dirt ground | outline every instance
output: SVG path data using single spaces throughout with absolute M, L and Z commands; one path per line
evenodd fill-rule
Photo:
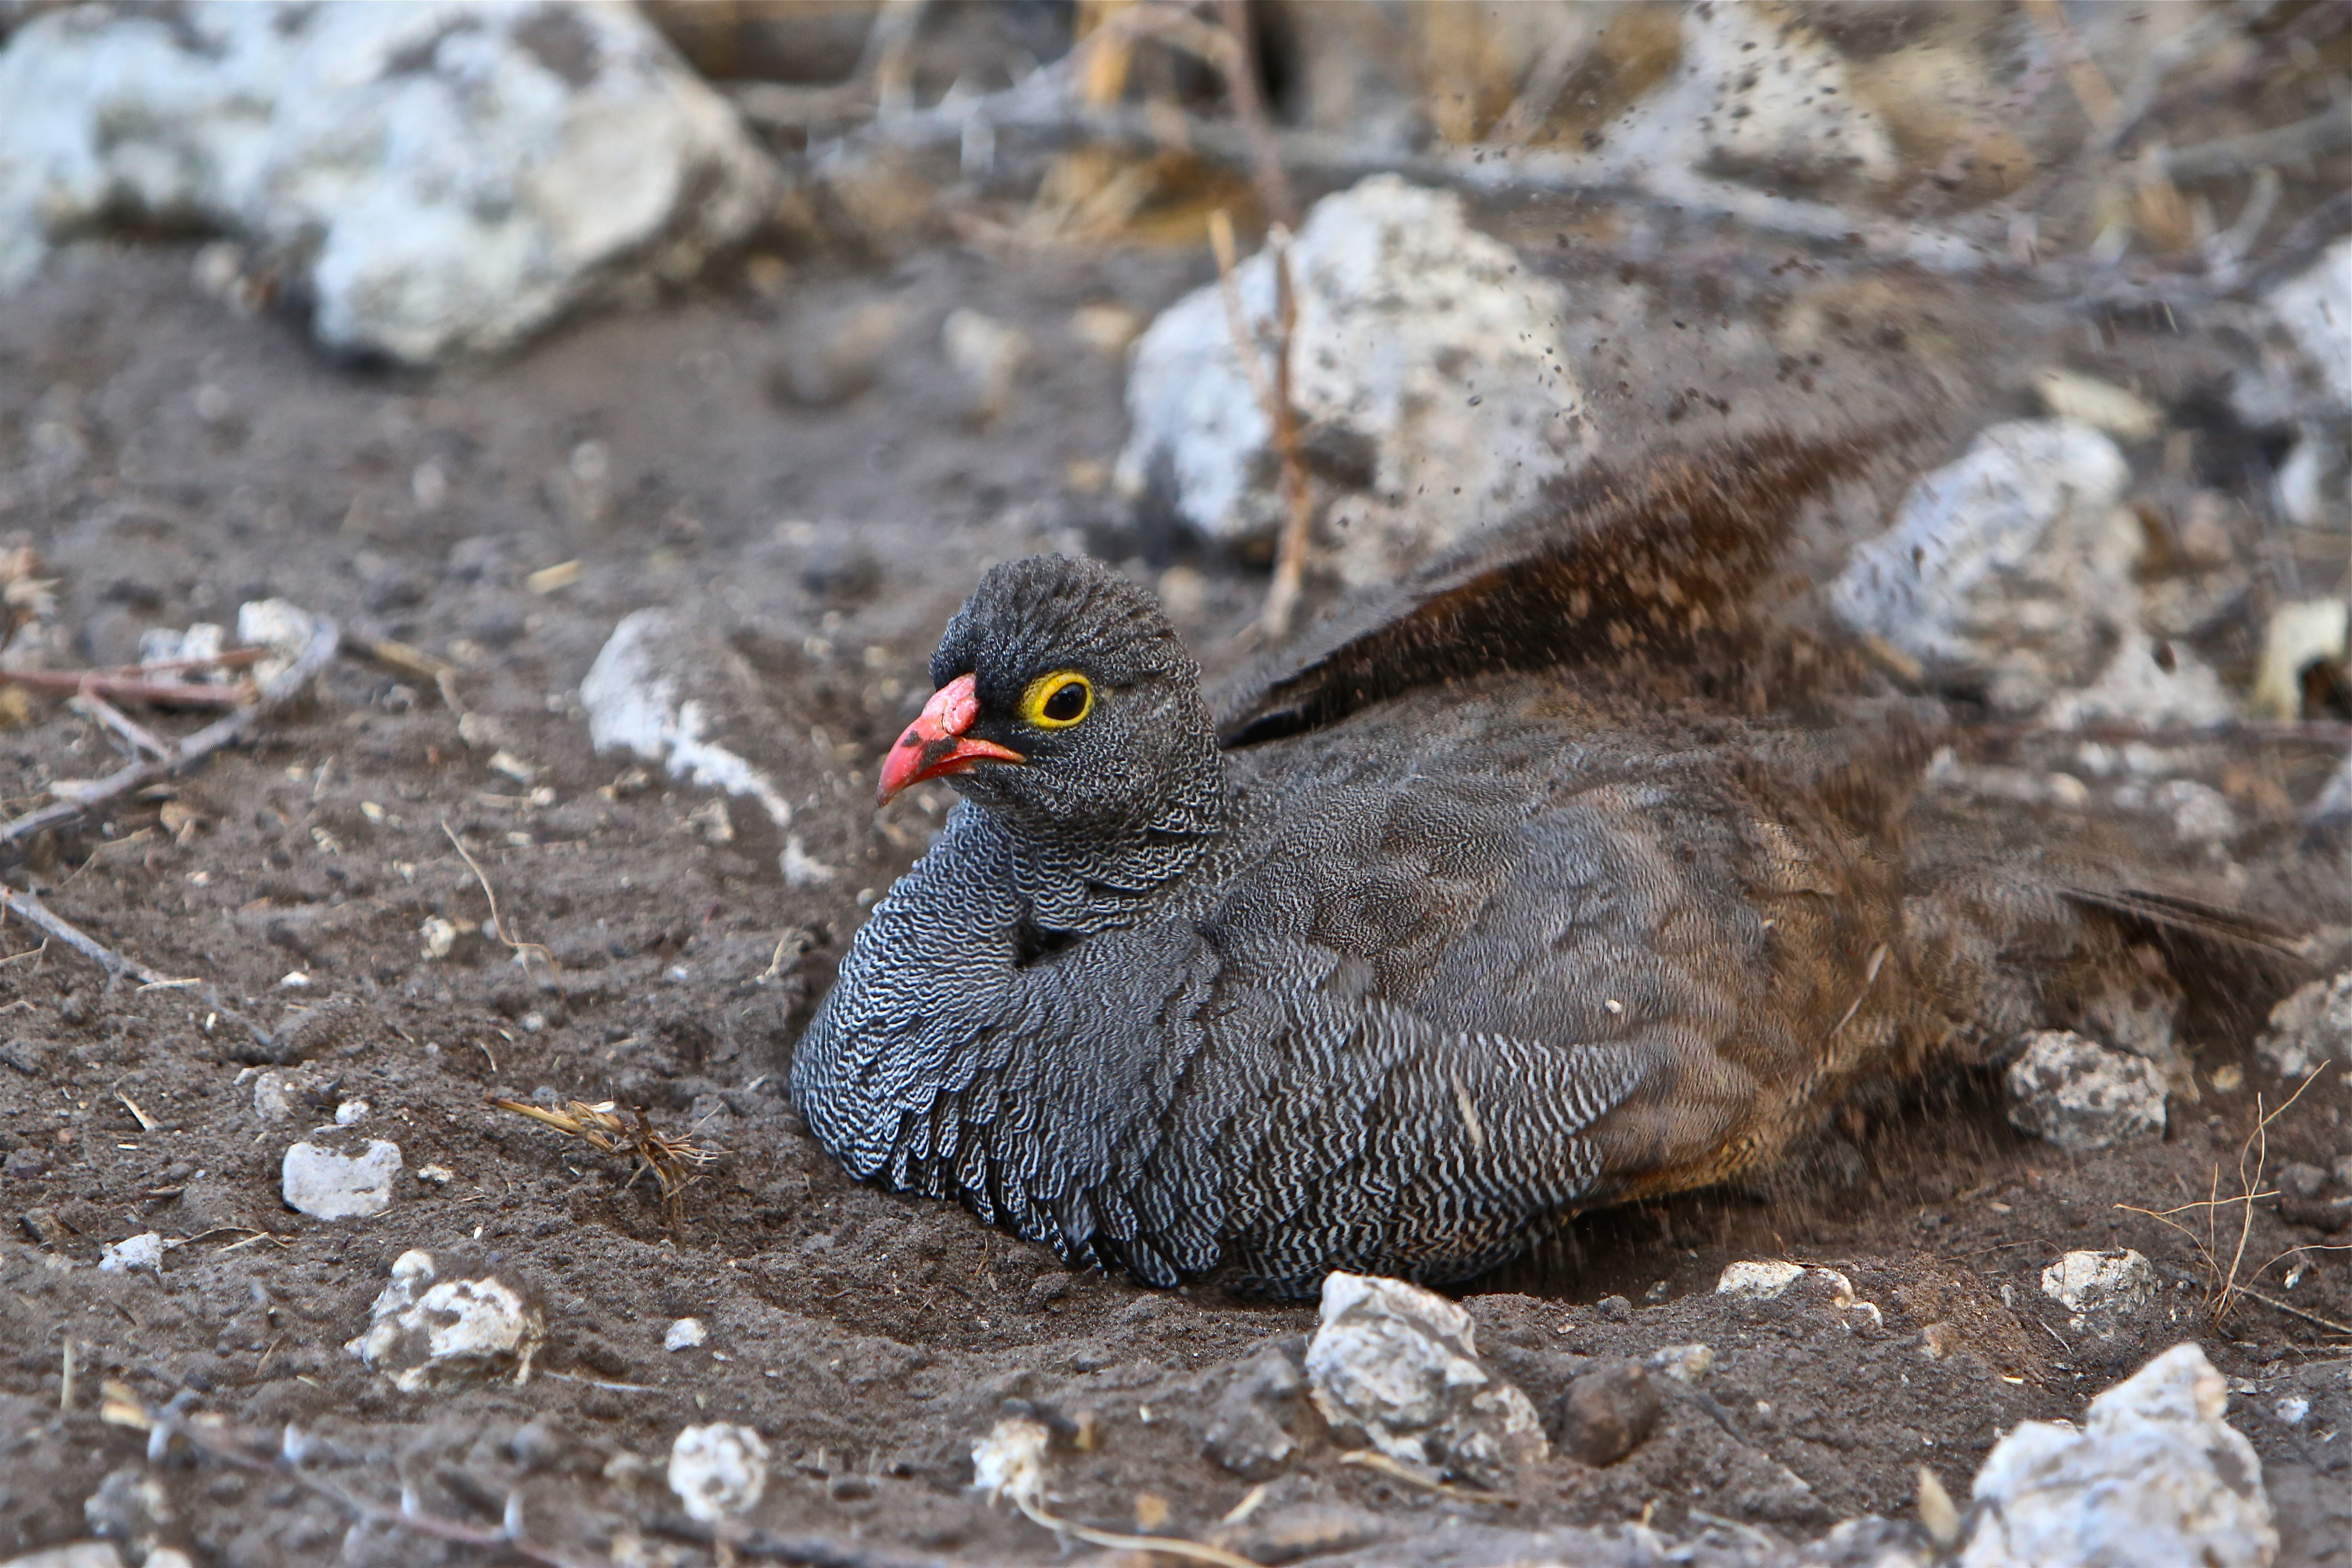
M 950 1207 L 856 1186 L 811 1142 L 781 1096 L 792 1045 L 868 901 L 919 854 L 946 797 L 875 813 L 876 760 L 924 694 L 930 641 L 987 562 L 1086 547 L 1160 582 L 1211 669 L 1234 668 L 1265 578 L 1129 521 L 1102 478 L 1125 435 L 1119 362 L 1076 333 L 1076 304 L 1152 312 L 1208 277 L 1204 257 L 1145 249 L 1091 259 L 922 248 L 887 267 L 756 269 L 650 311 L 581 321 L 507 364 L 423 378 L 322 363 L 289 321 L 240 316 L 197 284 L 191 248 L 90 245 L 0 308 L 0 532 L 41 552 L 79 658 L 125 661 L 144 627 L 232 619 L 240 602 L 276 595 L 339 618 L 348 645 L 311 703 L 156 797 L 35 844 L 5 874 L 105 942 L 169 974 L 202 977 L 283 1042 L 267 1053 L 179 990 L 125 986 L 13 925 L 0 938 L 0 1556 L 111 1528 L 225 1564 L 482 1562 L 483 1551 L 375 1526 L 283 1477 L 182 1458 L 150 1468 L 142 1434 L 100 1421 L 102 1383 L 267 1434 L 293 1424 L 319 1440 L 309 1471 L 359 1497 L 488 1529 L 517 1488 L 531 1538 L 584 1561 L 705 1563 L 662 1482 L 671 1438 L 686 1424 L 740 1421 L 766 1436 L 777 1473 L 751 1521 L 791 1561 L 1049 1563 L 1064 1550 L 1045 1530 L 971 1493 L 971 1445 L 1009 1411 L 1049 1421 L 1057 1510 L 1091 1525 L 1207 1536 L 1256 1486 L 1203 1454 L 1219 1398 L 1252 1355 L 1312 1331 L 1313 1310 L 1081 1274 Z M 2284 1089 L 2250 1051 L 2270 994 L 2191 1012 L 2196 1089 L 2160 1145 L 2073 1158 L 2010 1129 L 1995 1080 L 1939 1084 L 1769 1184 L 1584 1217 L 1540 1258 L 1462 1293 L 1491 1360 L 1544 1409 L 1587 1359 L 1706 1343 L 1713 1373 L 1669 1390 L 1658 1435 L 1606 1470 L 1560 1458 L 1508 1500 L 1428 1492 L 1349 1461 L 1314 1425 L 1230 1540 L 1264 1561 L 1431 1562 L 1512 1529 L 1642 1521 L 1672 1536 L 1802 1541 L 1864 1511 L 1909 1517 L 1923 1464 L 1958 1496 L 1998 1435 L 2023 1419 L 2065 1417 L 2163 1345 L 2194 1338 L 2231 1382 L 2231 1419 L 2259 1448 L 2292 1564 L 2352 1563 L 2352 1394 L 2347 1240 L 2253 1204 L 2239 1272 L 2296 1313 L 2246 1300 L 2217 1329 L 2203 1314 L 2215 1271 L 2190 1239 L 2140 1212 L 2242 1192 L 2241 1148 Z M 2070 303 L 1916 277 L 1863 276 L 1695 237 L 1674 275 L 1586 258 L 1573 214 L 1516 212 L 1494 222 L 1591 310 L 1567 330 L 1611 440 L 1786 416 L 1801 376 L 1823 416 L 1937 402 L 1917 464 L 1946 460 L 1986 421 L 2032 412 L 2025 377 L 2051 352 L 2200 419 L 2197 480 L 2241 495 L 2261 480 L 2259 437 L 2230 427 L 2210 389 L 2243 346 L 2211 321 L 2087 320 Z M 761 679 L 760 761 L 791 795 L 799 850 L 832 878 L 788 886 L 782 837 L 761 813 L 591 751 L 578 683 L 622 614 L 677 605 L 719 625 Z M 551 1329 L 531 1379 L 399 1394 L 345 1352 L 399 1254 L 418 1247 L 527 1284 Z M 2283 747 L 2190 758 L 2254 823 L 2213 883 L 2342 949 L 2345 850 L 2296 823 L 2331 755 Z M 618 1164 L 485 1101 L 491 1095 L 622 1100 L 720 1153 L 672 1215 Z M 330 1225 L 280 1203 L 282 1150 L 298 1138 L 396 1141 L 407 1170 L 385 1215 Z M 2063 1251 L 2117 1245 L 2147 1254 L 2174 1306 L 2114 1342 L 2071 1329 L 2038 1279 Z M 105 731 L 46 704 L 0 739 L 0 792 L 12 814 L 119 763 Z M 936 346 L 959 305 L 1017 324 L 1034 345 L 1014 407 L 983 426 Z M 1769 1256 L 1833 1264 L 1885 1317 L 1859 1331 L 1801 1301 L 1736 1304 L 1711 1292 L 1725 1263 Z M 2352 1157 L 2352 1093 L 2328 1074 L 2269 1128 L 2264 1170 Z M 1749 323 L 1809 310 L 1826 355 L 1796 370 Z M 364 656 L 383 637 L 457 664 L 446 694 Z M 104 1247 L 152 1229 L 171 1243 L 159 1270 L 100 1271 Z M 514 934 L 554 959 L 516 955 L 486 932 L 485 878 Z M 291 1086 L 289 1115 L 257 1110 L 257 1069 Z M 838 336 L 856 319 L 878 346 L 845 370 Z M 436 917 L 469 931 L 432 959 L 419 930 Z M 1704 384 L 1731 407 L 1685 418 L 1685 388 Z M 708 1325 L 703 1346 L 664 1350 L 682 1316 Z M 2210 657 L 2242 673 L 2252 648 L 2222 634 Z M 535 592 L 530 574 L 576 560 L 576 581 Z M 1825 559 L 1869 505 L 1809 542 Z M 1979 802 L 2016 832 L 2032 814 Z

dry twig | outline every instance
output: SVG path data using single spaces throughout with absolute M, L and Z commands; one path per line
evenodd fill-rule
M 2351 1331 L 2252 1290 L 2250 1282 L 2289 1254 L 2281 1254 L 2253 1271 L 2247 1283 L 2240 1280 L 2252 1228 L 2255 1203 L 2278 1195 L 2275 1190 L 2263 1190 L 2262 1184 L 2267 1159 L 2268 1126 L 2284 1115 L 2316 1079 L 2328 1064 L 2312 1070 L 2279 1107 L 2263 1113 L 2259 1094 L 2256 1100 L 2258 1123 L 2241 1149 L 2237 1165 L 2242 1193 L 2226 1200 L 2218 1196 L 2219 1168 L 2213 1170 L 2208 1198 L 2159 1212 L 2121 1203 L 2115 1207 L 2152 1218 L 2187 1237 L 2197 1250 L 2205 1268 L 2207 1283 L 2206 1315 L 2218 1328 L 2242 1295 L 2336 1330 Z M 2235 1238 L 2225 1238 L 2220 1212 L 2233 1205 L 2239 1209 Z M 2205 1219 L 2203 1235 L 2176 1216 L 2200 1210 Z M 2221 1259 L 2225 1245 L 2231 1254 L 2225 1269 Z
M 311 640 L 293 664 L 263 684 L 253 701 L 166 747 L 168 754 L 126 767 L 62 799 L 0 826 L 0 846 L 21 841 L 34 834 L 79 818 L 91 809 L 184 769 L 248 734 L 259 721 L 290 704 L 334 656 L 339 641 L 339 628 L 330 617 L 313 616 Z
M 445 834 L 476 877 L 488 904 L 493 935 L 520 957 L 527 953 L 537 953 L 547 963 L 560 993 L 562 984 L 562 971 L 551 950 L 540 943 L 518 941 L 509 934 L 494 890 L 485 873 L 447 822 L 444 820 L 440 825 Z
M 397 1531 L 518 1559 L 542 1568 L 592 1568 L 588 1563 L 533 1540 L 524 1530 L 522 1494 L 509 1492 L 499 1527 L 479 1526 L 424 1510 L 413 1489 L 404 1484 L 397 1507 L 373 1501 L 305 1470 L 300 1463 L 310 1447 L 307 1436 L 290 1424 L 276 1443 L 259 1434 L 241 1432 L 215 1418 L 188 1416 L 182 1406 L 186 1394 L 161 1410 L 146 1406 L 127 1385 L 110 1381 L 104 1385 L 100 1417 L 108 1424 L 148 1434 L 148 1462 L 162 1464 L 177 1440 L 199 1457 L 247 1472 L 276 1477 L 332 1504 L 362 1523 L 382 1530 Z
M 1229 214 L 1221 207 L 1211 213 L 1209 226 L 1219 273 L 1221 297 L 1235 352 L 1272 434 L 1286 497 L 1286 521 L 1279 539 L 1275 573 L 1259 625 L 1269 641 L 1285 636 L 1298 595 L 1314 510 L 1313 495 L 1302 451 L 1297 412 L 1290 395 L 1292 344 L 1296 324 L 1296 302 L 1288 260 L 1288 234 L 1278 226 L 1269 233 L 1267 246 L 1276 285 L 1276 340 L 1270 355 L 1261 356 L 1257 337 L 1246 319 L 1238 281 L 1234 233 Z

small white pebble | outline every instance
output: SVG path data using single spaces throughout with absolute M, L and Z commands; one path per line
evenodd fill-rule
M 278 983 L 282 988 L 305 988 L 310 984 L 310 980 L 306 973 L 299 971 L 287 973 Z
M 700 1346 L 705 1342 L 707 1336 L 704 1325 L 696 1318 L 684 1316 L 671 1324 L 665 1337 L 664 1347 L 667 1351 L 676 1352 Z
M 371 1102 L 363 1098 L 354 1098 L 341 1101 L 337 1107 L 334 1115 L 334 1121 L 337 1126 L 351 1126 L 370 1116 L 373 1108 Z
M 672 984 L 684 984 L 691 979 L 691 971 L 685 965 L 674 965 L 666 972 L 666 978 Z
M 542 1031 L 546 1026 L 546 1019 L 544 1015 L 535 1010 L 525 1014 L 520 1020 L 521 1026 L 526 1032 L 536 1033 Z
M 419 1167 L 414 1173 L 418 1181 L 439 1186 L 446 1186 L 455 1180 L 455 1173 L 450 1168 L 436 1163 Z

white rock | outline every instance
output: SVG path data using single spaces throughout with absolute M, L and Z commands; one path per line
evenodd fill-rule
M 236 628 L 239 643 L 267 650 L 253 668 L 253 678 L 265 684 L 296 662 L 310 644 L 316 626 L 311 615 L 287 600 L 276 598 L 245 603 L 239 608 Z
M 1686 1343 L 1661 1347 L 1649 1357 L 1649 1364 L 1666 1375 L 1686 1384 L 1696 1384 L 1712 1370 L 1714 1356 L 1711 1347 L 1702 1343 Z
M 2021 421 L 1993 426 L 1981 433 L 1966 456 L 1916 483 L 1888 531 L 1857 547 L 1834 585 L 1832 603 L 1841 618 L 1916 658 L 1940 679 L 1984 686 L 1995 707 L 2016 715 L 2038 711 L 2057 689 L 2084 686 L 2096 675 L 2118 628 L 2135 625 L 2138 596 L 2130 574 L 2144 542 L 2137 521 L 2116 507 L 2129 470 L 2112 439 L 2084 426 L 2059 421 Z
M 2273 608 L 2265 629 L 2264 643 L 2249 703 L 2259 717 L 2294 721 L 2303 716 L 2302 672 L 2314 663 L 2345 658 L 2352 635 L 2352 605 L 2341 598 L 2282 603 Z
M 405 1393 L 512 1374 L 517 1384 L 527 1382 L 531 1363 L 548 1336 L 544 1317 L 520 1289 L 497 1276 L 441 1280 L 432 1254 L 412 1249 L 394 1261 L 391 1281 L 373 1302 L 368 1330 L 346 1344 L 346 1350 Z
M 141 1270 L 159 1271 L 167 1243 L 160 1233 L 149 1232 L 131 1237 L 104 1248 L 99 1266 L 102 1271 L 120 1272 Z
M 1533 1406 L 1520 1389 L 1489 1373 L 1477 1358 L 1473 1322 L 1460 1307 L 1428 1290 L 1394 1279 L 1333 1272 L 1323 1283 L 1320 1325 L 1307 1352 L 1306 1369 L 1317 1406 L 1332 1426 L 1360 1432 L 1388 1457 L 1489 1487 L 1507 1485 L 1517 1468 L 1546 1455 L 1549 1448 Z
M 691 1517 L 709 1525 L 755 1506 L 765 1489 L 768 1473 L 768 1448 L 758 1432 L 750 1427 L 721 1423 L 683 1428 L 674 1442 L 667 1472 L 667 1483 Z
M 2047 1031 L 2035 1034 L 2007 1072 L 2011 1123 L 2072 1152 L 2087 1152 L 2120 1144 L 2160 1139 L 2166 1127 L 2166 1092 L 2162 1070 L 2147 1059 L 2106 1048 L 2071 1032 Z
M 2228 1388 L 2196 1344 L 2183 1344 L 2161 1353 L 2134 1376 L 2093 1400 L 2082 1430 L 2038 1421 L 2024 1423 L 1998 1444 L 1974 1479 L 1972 1530 L 1958 1558 L 1963 1568 L 2024 1568 L 2063 1563 L 2072 1568 L 2269 1568 L 2280 1545 L 2263 1483 L 2262 1462 L 2250 1444 L 2224 1422 Z
M 2045 710 L 2044 721 L 2053 727 L 2079 727 L 2103 721 L 2124 722 L 2154 729 L 2196 727 L 2233 719 L 2236 706 L 2214 669 L 2190 649 L 2168 641 L 2164 658 L 2159 658 L 2155 639 L 2138 626 L 2119 626 L 2116 651 L 2099 675 L 2085 689 L 2060 693 Z
M 196 3 L 163 16 L 140 7 L 96 5 L 42 12 L 16 26 L 0 53 L 0 101 L 9 105 L 10 135 L 0 141 L 0 289 L 28 279 L 51 244 L 126 216 L 159 223 L 201 222 L 243 234 L 266 263 L 286 268 L 314 301 L 313 330 L 322 345 L 420 363 L 515 344 L 587 297 L 690 275 L 713 247 L 745 233 L 765 211 L 775 175 L 724 101 L 689 72 L 632 6 L 577 5 L 515 6 L 465 0 L 390 5 Z
M 741 712 L 758 702 L 756 679 L 741 657 L 705 623 L 670 609 L 650 608 L 634 612 L 620 620 L 579 689 L 593 746 L 601 753 L 619 747 L 663 766 L 671 776 L 756 800 L 779 827 L 790 826 L 793 809 L 769 774 L 711 737 L 724 726 L 742 724 Z
M 2352 1065 L 2352 969 L 2333 977 L 2307 983 L 2274 1005 L 2268 1017 L 2269 1029 L 2256 1041 L 2256 1053 L 2273 1072 L 2291 1082 L 2303 1080 L 2328 1061 Z
M 2133 1249 L 2116 1249 L 2104 1251 L 2071 1251 L 2042 1271 L 2041 1288 L 2044 1296 L 2063 1307 L 2071 1315 L 2069 1327 L 2077 1331 L 2087 1330 L 2109 1339 L 2148 1312 L 2160 1284 L 2148 1260 Z
M 1759 1300 L 1779 1300 L 1801 1280 L 1811 1279 L 1826 1296 L 1831 1309 L 1883 1327 L 1883 1314 L 1874 1303 L 1859 1300 L 1849 1277 L 1835 1269 L 1798 1265 L 1783 1260 L 1746 1260 L 1728 1264 L 1719 1277 L 1716 1294 Z
M 399 1146 L 383 1140 L 370 1140 L 362 1154 L 347 1155 L 301 1141 L 288 1147 L 282 1163 L 281 1192 L 287 1205 L 324 1221 L 369 1217 L 384 1212 L 391 1205 L 393 1184 L 404 1166 Z
M 665 1336 L 664 1345 L 665 1351 L 677 1352 L 701 1346 L 706 1342 L 707 1331 L 700 1321 L 692 1317 L 684 1317 L 673 1321 Z
M 367 1118 L 372 1112 L 372 1103 L 364 1098 L 354 1098 L 339 1102 L 332 1118 L 336 1126 L 353 1126 Z
M 1781 1260 L 1737 1261 L 1726 1267 L 1719 1277 L 1717 1294 L 1758 1300 L 1772 1300 L 1778 1298 L 1806 1273 L 1803 1266 Z
M 1685 7 L 1680 14 L 1681 51 L 1675 73 L 1611 127 L 1602 155 L 1617 164 L 1795 182 L 1885 181 L 1901 168 L 1892 136 L 1883 118 L 1853 90 L 1840 52 L 1778 6 L 1750 4 Z
M 255 1079 L 252 1092 L 254 1108 L 257 1115 L 266 1121 L 282 1120 L 293 1113 L 295 1089 L 284 1074 L 273 1070 L 262 1072 Z
M 1288 252 L 1297 309 L 1292 355 L 1293 399 L 1320 445 L 1361 458 L 1368 483 L 1332 503 L 1349 520 L 1334 563 L 1351 582 L 1370 582 L 1410 564 L 1480 524 L 1501 517 L 1587 456 L 1578 387 L 1554 350 L 1567 300 L 1559 284 L 1523 272 L 1509 247 L 1468 226 L 1459 197 L 1380 174 L 1316 204 Z M 1218 287 L 1201 288 L 1160 314 L 1135 346 L 1126 395 L 1133 428 L 1116 473 L 1123 494 L 1151 497 L 1204 536 L 1227 542 L 1269 537 L 1286 513 L 1269 427 L 1238 358 Z M 1263 251 L 1236 268 L 1244 318 L 1255 328 L 1275 314 L 1274 261 Z M 1271 331 L 1259 333 L 1262 355 L 1272 349 Z
M 2270 312 L 2296 345 L 2323 391 L 2338 411 L 2352 410 L 2352 237 L 2333 243 L 2305 272 L 2273 289 L 2263 300 Z
M 1008 1499 L 1019 1505 L 1035 1506 L 1045 1501 L 1045 1460 L 1052 1434 L 1043 1424 L 1018 1416 L 998 1421 L 987 1436 L 973 1444 L 974 1489 L 993 1500 Z
M 2235 837 L 2240 830 L 2239 819 L 2224 795 L 2213 787 L 2193 780 L 2175 779 L 2157 785 L 2150 793 L 2150 803 L 2170 819 L 2176 838 L 2185 843 L 2220 844 Z

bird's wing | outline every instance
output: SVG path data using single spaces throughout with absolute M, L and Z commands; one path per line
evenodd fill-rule
M 1766 431 L 1703 453 L 1664 452 L 1629 474 L 1598 468 L 1549 486 L 1535 508 L 1392 591 L 1368 595 L 1228 687 L 1213 700 L 1224 742 L 1236 747 L 1320 727 L 1412 688 L 1479 673 L 1613 659 L 1633 650 L 1670 656 L 1738 627 L 1805 504 L 1865 468 L 1912 427 L 1905 425 L 1814 438 Z

